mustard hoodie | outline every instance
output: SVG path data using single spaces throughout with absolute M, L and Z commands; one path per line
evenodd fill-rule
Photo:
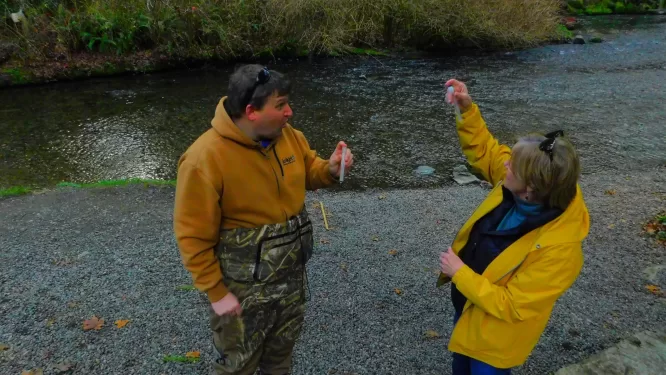
M 225 96 L 219 102 L 212 122 L 212 128 L 200 136 L 179 159 L 174 214 L 174 231 L 184 266 L 192 275 L 195 287 L 206 292 L 210 301 L 215 302 L 223 298 L 228 292 L 223 282 L 222 272 L 214 251 L 219 239 L 221 229 L 258 227 L 264 225 L 284 222 L 301 211 L 304 205 L 306 189 L 313 190 L 331 185 L 335 180 L 328 170 L 328 161 L 321 158 L 310 147 L 303 133 L 287 125 L 280 136 L 265 149 L 244 134 L 231 120 L 224 107 Z

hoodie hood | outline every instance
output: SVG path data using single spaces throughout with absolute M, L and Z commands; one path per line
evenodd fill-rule
M 221 136 L 244 146 L 251 148 L 260 148 L 259 143 L 253 140 L 240 130 L 240 129 L 232 120 L 226 110 L 224 104 L 227 99 L 225 95 L 219 102 L 216 108 L 214 117 L 211 123 L 214 130 Z

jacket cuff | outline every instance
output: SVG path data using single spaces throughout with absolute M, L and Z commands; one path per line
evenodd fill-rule
M 459 290 L 460 288 L 460 284 L 464 284 L 465 282 L 469 280 L 474 272 L 469 266 L 465 265 L 463 265 L 455 274 L 452 279 L 452 282 L 456 285 Z
M 217 284 L 212 288 L 206 291 L 209 301 L 212 303 L 216 302 L 220 300 L 226 296 L 229 292 L 225 285 L 221 282 Z
M 468 124 L 470 121 L 470 119 L 474 119 L 480 116 L 480 111 L 477 104 L 473 102 L 469 109 L 461 114 L 462 118 L 462 122 L 458 121 L 457 122 L 458 127 L 462 127 L 464 123 L 465 124 Z
M 335 183 L 336 181 L 336 177 L 331 174 L 328 167 L 328 160 L 326 163 L 322 163 L 322 169 L 320 172 L 321 181 L 326 185 L 331 185 Z

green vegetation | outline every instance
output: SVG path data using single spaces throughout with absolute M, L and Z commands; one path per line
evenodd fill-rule
M 574 36 L 573 32 L 568 29 L 565 25 L 558 25 L 557 32 L 560 39 L 565 40 L 570 40 L 574 38 Z
M 62 182 L 57 184 L 56 187 L 63 188 L 69 187 L 74 188 L 89 188 L 112 187 L 142 184 L 146 187 L 157 186 L 176 186 L 176 180 L 164 180 L 144 179 L 132 178 L 130 179 L 106 180 L 90 183 L 82 183 Z M 0 198 L 29 194 L 34 191 L 32 188 L 20 186 L 0 189 Z
M 0 0 L 0 11 L 8 21 L 0 23 L 0 41 L 19 44 L 19 58 L 37 60 L 67 60 L 82 53 L 121 56 L 148 51 L 152 54 L 171 59 L 234 59 L 271 55 L 301 56 L 315 54 L 350 54 L 378 55 L 384 47 L 407 47 L 423 49 L 436 49 L 460 44 L 494 47 L 520 47 L 534 45 L 556 37 L 560 0 L 532 0 L 527 7 L 524 0 L 480 0 L 465 2 L 450 0 L 144 0 Z M 18 11 L 22 5 L 25 18 L 15 25 L 9 15 Z
M 32 190 L 26 187 L 18 186 L 17 187 L 13 187 L 5 189 L 1 189 L 0 192 L 0 198 L 29 194 Z
M 592 15 L 621 14 L 630 14 L 643 13 L 662 7 L 660 4 L 664 0 L 569 0 L 567 3 L 567 8 L 570 13 L 581 15 Z
M 83 183 L 81 184 L 69 182 L 62 182 L 57 185 L 57 187 L 91 188 L 100 187 L 105 187 L 124 186 L 132 184 L 142 184 L 147 187 L 150 186 L 166 186 L 164 185 L 175 186 L 177 181 L 173 180 L 161 180 L 145 179 L 131 178 L 133 179 L 105 180 L 92 183 Z
M 614 12 L 608 6 L 608 4 L 602 3 L 598 3 L 600 4 L 595 4 L 589 5 L 586 7 L 585 12 L 590 15 L 596 15 L 611 14 Z
M 0 72 L 7 74 L 11 77 L 12 81 L 16 83 L 25 83 L 29 80 L 26 77 L 25 73 L 19 68 L 8 68 L 0 70 Z

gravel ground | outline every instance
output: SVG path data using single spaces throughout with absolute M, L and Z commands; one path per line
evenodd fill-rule
M 140 186 L 75 190 L 65 189 L 0 201 L 0 344 L 10 348 L 0 351 L 0 374 L 18 374 L 23 370 L 42 368 L 45 374 L 54 373 L 57 364 L 70 364 L 76 374 L 210 374 L 214 352 L 209 333 L 205 299 L 197 292 L 177 289 L 192 282 L 181 264 L 172 231 L 173 187 L 149 188 Z M 295 354 L 295 374 L 450 374 L 450 355 L 446 349 L 453 314 L 448 287 L 435 289 L 437 254 L 449 245 L 457 230 L 489 191 L 479 186 L 451 186 L 435 189 L 312 193 L 307 201 L 316 224 L 317 254 L 308 266 L 311 291 L 304 332 Z M 666 262 L 664 249 L 641 235 L 641 222 L 666 207 L 666 169 L 652 171 L 623 175 L 586 175 L 581 183 L 592 218 L 591 232 L 585 244 L 586 261 L 582 276 L 557 304 L 550 323 L 533 355 L 515 374 L 546 374 L 609 346 L 632 332 L 666 326 L 666 300 L 646 292 L 642 269 Z M 201 351 L 201 361 L 195 364 L 163 363 L 164 355 L 182 355 L 190 351 Z M 101 330 L 83 331 L 81 322 L 94 316 L 106 319 Z M 331 231 L 324 230 L 320 210 L 313 207 L 320 199 L 328 209 Z M 131 320 L 123 329 L 114 325 L 115 320 Z M 438 332 L 440 338 L 424 338 L 427 330 Z M 603 193 L 614 188 L 616 195 Z

